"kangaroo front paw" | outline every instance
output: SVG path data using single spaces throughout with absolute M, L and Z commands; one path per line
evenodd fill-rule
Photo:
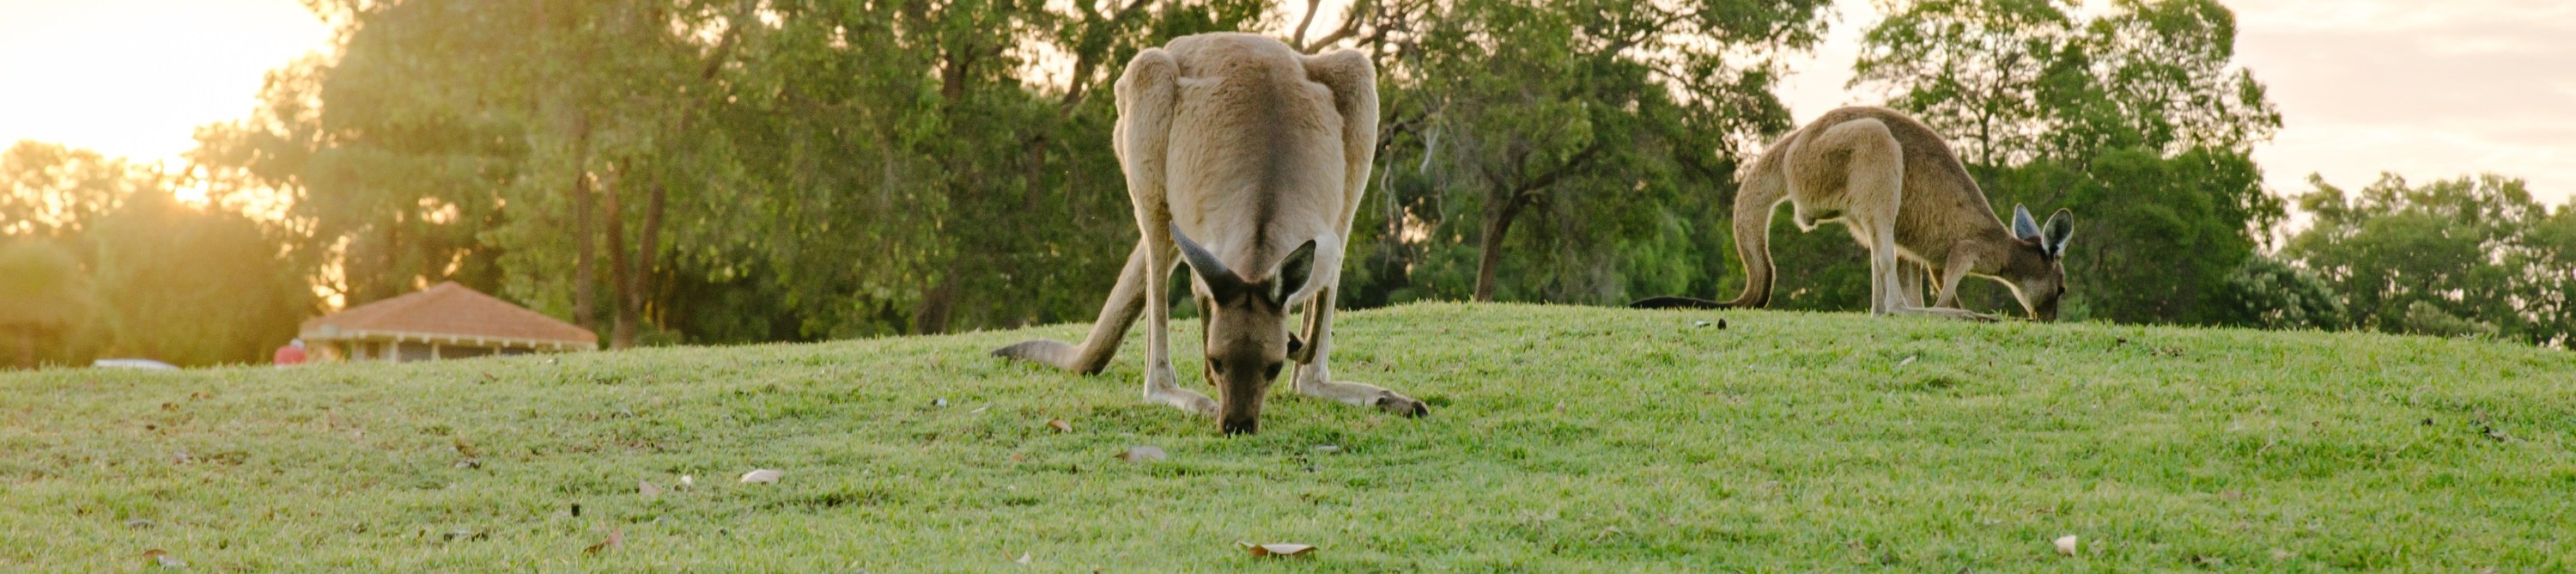
M 1146 399 L 1150 402 L 1167 404 L 1177 408 L 1203 416 L 1214 417 L 1219 413 L 1219 404 L 1208 396 L 1192 391 L 1181 389 L 1165 389 L 1146 393 Z
M 1430 413 L 1428 405 L 1420 401 L 1391 392 L 1385 392 L 1375 401 L 1375 406 L 1384 411 L 1404 417 L 1413 418 L 1427 417 Z

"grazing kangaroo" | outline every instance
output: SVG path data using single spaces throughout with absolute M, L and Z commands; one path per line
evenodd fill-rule
M 1767 237 L 1773 212 L 1784 199 L 1793 205 L 1794 221 L 1805 231 L 1823 222 L 1840 221 L 1871 254 L 1871 306 L 1873 314 L 1912 314 L 1987 321 L 1996 317 L 1958 308 L 1957 285 L 1969 275 L 1989 278 L 2006 285 L 2033 319 L 2054 320 L 2064 288 L 2062 256 L 2071 232 L 2071 213 L 2061 208 L 2043 225 L 2035 224 L 2027 209 L 2017 205 L 2010 229 L 1996 216 L 1984 194 L 1943 140 L 1928 127 L 1896 110 L 1876 107 L 1850 107 L 1834 110 L 1777 141 L 1743 172 L 1733 214 L 1735 241 L 1748 276 L 1745 288 L 1734 301 L 1722 302 L 1670 296 L 1632 302 L 1635 308 L 1718 308 L 1766 306 L 1774 278 Z M 1923 280 L 1935 279 L 1938 297 L 1933 307 L 1922 306 Z
M 1142 235 L 1088 336 L 1079 345 L 1040 339 L 1004 347 L 992 353 L 1090 374 L 1103 369 L 1141 309 L 1149 318 L 1144 397 L 1217 419 L 1226 433 L 1256 433 L 1263 398 L 1286 362 L 1296 362 L 1295 389 L 1304 394 L 1411 416 L 1428 414 L 1424 403 L 1376 386 L 1331 380 L 1329 365 L 1333 305 L 1347 236 L 1366 184 L 1376 144 L 1378 115 L 1374 65 L 1365 54 L 1350 49 L 1310 58 L 1269 37 L 1221 32 L 1184 37 L 1136 55 L 1115 85 L 1117 119 L 1113 137 Z M 1181 260 L 1193 271 L 1192 291 L 1204 316 L 1205 377 L 1221 389 L 1222 403 L 1178 385 L 1169 350 L 1168 279 Z M 1307 305 L 1302 333 L 1289 333 L 1289 309 Z

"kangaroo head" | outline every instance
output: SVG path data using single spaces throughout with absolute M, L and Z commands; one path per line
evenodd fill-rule
M 1205 361 L 1204 377 L 1221 389 L 1219 416 L 1222 430 L 1228 433 L 1257 433 L 1260 409 L 1269 387 L 1281 374 L 1290 357 L 1302 349 L 1304 342 L 1290 333 L 1289 303 L 1311 286 L 1317 241 L 1308 240 L 1265 274 L 1248 279 L 1227 268 L 1223 262 L 1183 234 L 1175 224 L 1171 233 L 1196 279 L 1192 284 L 1203 314 Z
M 2071 212 L 2065 209 L 2058 210 L 2043 224 L 2036 223 L 2024 206 L 2015 205 L 2012 233 L 2020 242 L 2004 276 L 2018 300 L 2035 320 L 2052 321 L 2057 317 L 2060 300 L 2066 291 L 2063 259 L 2065 247 L 2072 233 Z

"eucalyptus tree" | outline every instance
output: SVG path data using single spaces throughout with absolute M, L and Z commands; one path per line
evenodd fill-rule
M 2446 334 L 2486 332 L 2528 342 L 2565 346 L 2576 333 L 2576 308 L 2571 308 L 2569 295 L 2576 289 L 2576 209 L 2561 207 L 2554 211 L 2534 199 L 2521 180 L 2492 175 L 2456 178 L 2415 185 L 2393 175 L 2383 175 L 2377 182 L 2352 192 L 2311 177 L 2315 189 L 2298 197 L 2302 211 L 2315 216 L 2312 225 L 2292 238 L 2283 252 L 2313 269 L 2345 300 L 2356 327 L 2383 331 Z
M 1392 1 L 1359 3 L 1352 15 L 1370 20 L 1357 37 L 1379 53 L 1389 102 L 1383 209 L 1371 210 L 1377 254 L 1353 260 L 1382 262 L 1361 272 L 1396 297 L 1498 297 L 1595 303 L 1622 300 L 1630 290 L 1676 290 L 1702 274 L 1694 224 L 1708 218 L 1696 195 L 1723 195 L 1739 148 L 1789 127 L 1787 113 L 1773 94 L 1782 54 L 1811 47 L 1824 27 L 1823 2 L 1806 0 L 1704 0 L 1683 2 L 1471 0 Z M 1544 222 L 1518 244 L 1523 257 L 1509 257 L 1516 225 L 1534 216 Z

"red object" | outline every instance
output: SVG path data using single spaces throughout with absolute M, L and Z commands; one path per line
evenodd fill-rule
M 279 347 L 274 355 L 274 364 L 282 366 L 299 364 L 305 362 L 307 358 L 305 351 L 292 345 L 287 345 Z

